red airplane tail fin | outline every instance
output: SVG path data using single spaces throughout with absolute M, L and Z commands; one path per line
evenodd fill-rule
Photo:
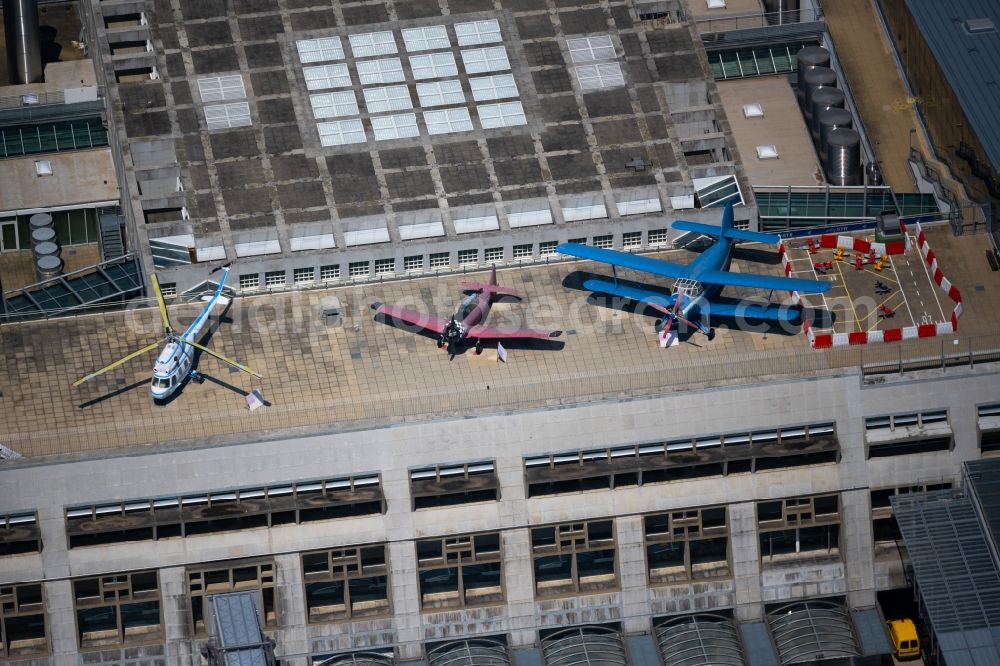
M 489 284 L 479 283 L 461 283 L 462 290 L 466 292 L 477 292 L 489 297 L 500 296 L 505 296 L 521 298 L 522 294 L 518 290 L 498 286 L 496 275 L 496 269 L 495 264 L 491 271 Z

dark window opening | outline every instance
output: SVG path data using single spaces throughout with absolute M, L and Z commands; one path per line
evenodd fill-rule
M 307 617 L 310 623 L 330 622 L 385 615 L 390 611 L 388 588 L 388 574 L 385 544 L 375 546 L 330 550 L 303 554 L 302 559 L 305 584 Z
M 49 650 L 47 637 L 42 588 L 40 583 L 15 585 L 0 585 L 0 635 L 2 639 L 0 646 L 0 656 L 10 659 L 23 658 L 47 654 Z
M 445 537 L 417 541 L 416 547 L 421 606 L 424 610 L 451 608 L 501 603 L 504 599 L 502 579 L 502 566 L 501 541 L 499 532 L 482 534 Z
M 949 436 L 895 442 L 896 441 L 873 444 L 869 443 L 869 458 L 887 457 L 950 450 L 953 439 Z
M 491 501 L 495 501 L 499 499 L 497 489 L 489 489 L 476 491 L 449 493 L 450 494 L 428 496 L 414 497 L 414 508 L 418 509 L 451 506 L 459 504 L 473 503 Z
M 174 222 L 184 220 L 183 208 L 179 207 L 171 208 L 147 209 L 143 210 L 144 219 L 147 224 L 153 223 Z
M 438 466 L 410 471 L 410 483 L 414 509 L 421 509 L 491 501 L 497 501 L 499 497 L 499 481 L 492 461 L 448 466 Z
M 153 66 L 140 67 L 121 69 L 115 69 L 116 82 L 121 84 L 130 83 L 135 83 L 158 78 L 156 74 Z
M 989 430 L 981 433 L 980 438 L 980 448 L 982 452 L 987 452 L 1000 451 L 1000 430 Z
M 140 26 L 142 23 L 142 16 L 138 13 L 131 13 L 104 17 L 105 26 L 108 30 L 112 30 L 122 28 Z
M 573 523 L 531 529 L 531 537 L 536 596 L 541 597 L 588 593 L 617 588 L 616 552 L 612 521 L 595 521 L 587 523 Z

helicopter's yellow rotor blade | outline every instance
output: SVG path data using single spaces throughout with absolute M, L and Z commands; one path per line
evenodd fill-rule
M 117 367 L 134 358 L 150 351 L 160 346 L 163 341 L 157 341 L 138 350 L 92 373 L 85 376 L 73 383 L 74 387 L 78 386 L 87 381 Z
M 188 344 L 224 362 L 232 366 L 257 378 L 262 378 L 262 375 L 261 375 L 250 368 L 224 356 L 208 348 L 197 343 L 185 340 L 180 340 L 178 341 L 184 344 Z
M 151 273 L 149 276 L 154 293 L 156 297 L 163 324 L 166 331 L 170 331 L 171 328 L 165 304 L 159 285 L 158 280 L 155 273 Z

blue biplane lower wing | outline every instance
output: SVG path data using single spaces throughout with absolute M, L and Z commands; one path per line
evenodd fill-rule
M 798 320 L 800 316 L 799 309 L 793 306 L 763 305 L 744 303 L 730 303 L 710 302 L 702 305 L 701 309 L 703 315 L 741 318 L 760 319 L 794 322 Z
M 803 293 L 824 293 L 832 287 L 832 282 L 745 273 L 739 273 L 724 271 L 706 271 L 697 275 L 696 279 L 703 283 L 716 285 L 746 287 L 774 290 L 797 291 Z
M 631 269 L 673 279 L 685 278 L 689 277 L 689 271 L 687 266 L 623 252 L 584 245 L 576 243 L 565 243 L 557 246 L 556 250 L 561 253 L 579 258 Z
M 672 309 L 675 301 L 674 297 L 648 290 L 627 286 L 611 281 L 600 279 L 588 279 L 582 284 L 586 289 L 596 292 L 609 294 L 626 298 L 639 302 L 644 303 L 657 310 L 666 313 Z

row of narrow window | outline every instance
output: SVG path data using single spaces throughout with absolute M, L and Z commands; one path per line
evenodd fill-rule
M 367 545 L 307 552 L 300 555 L 307 621 L 314 624 L 382 617 L 392 614 L 387 544 Z M 150 570 L 75 579 L 72 584 L 79 648 L 88 650 L 163 641 L 161 588 L 157 571 Z M 424 538 L 415 542 L 420 609 L 430 611 L 504 603 L 502 532 Z M 617 542 L 613 518 L 530 528 L 535 596 L 543 599 L 619 589 Z M 729 577 L 731 556 L 727 506 L 715 506 L 643 516 L 648 582 L 656 584 Z M 839 557 L 840 496 L 833 494 L 758 502 L 757 519 L 761 558 L 766 563 L 802 556 Z M 278 626 L 276 571 L 273 559 L 238 563 L 218 563 L 188 569 L 186 582 L 192 634 L 197 638 L 207 636 L 207 598 L 212 594 L 256 590 L 263 624 L 270 629 Z M 48 649 L 44 595 L 41 582 L 0 586 L 0 631 L 3 647 L 0 657 L 11 658 L 47 653 Z
M 210 493 L 189 497 L 140 500 L 70 508 L 65 515 L 70 548 L 134 541 L 152 540 L 384 513 L 385 505 L 378 475 Z M 837 462 L 841 452 L 832 423 L 784 429 L 673 441 L 525 458 L 525 475 L 528 497 L 637 486 L 655 483 Z M 500 499 L 500 483 L 492 461 L 411 470 L 410 483 L 414 510 Z M 946 420 L 914 417 L 924 433 L 910 436 L 908 414 L 893 420 L 902 437 L 867 442 L 870 458 L 950 449 L 954 441 Z M 35 513 L 0 516 L 0 556 L 42 551 L 41 537 Z M 979 433 L 982 452 L 1000 451 L 1000 423 Z M 979 422 L 988 425 L 983 419 L 1000 419 L 987 413 Z M 869 424 L 876 433 L 882 427 Z

